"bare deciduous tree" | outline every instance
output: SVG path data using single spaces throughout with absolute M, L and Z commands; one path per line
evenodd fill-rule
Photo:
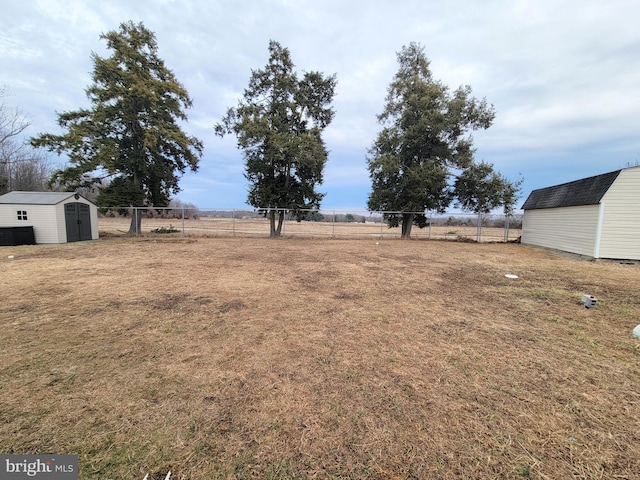
M 21 137 L 30 124 L 21 111 L 6 104 L 4 100 L 8 95 L 7 86 L 0 86 L 0 195 L 12 190 L 24 190 L 37 191 L 46 189 L 46 184 L 53 170 L 47 156 L 31 148 Z

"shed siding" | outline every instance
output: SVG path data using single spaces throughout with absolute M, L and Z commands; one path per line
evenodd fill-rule
M 98 219 L 98 213 L 96 205 L 90 202 L 85 200 L 85 203 L 89 204 L 90 209 L 91 223 L 91 228 L 92 240 L 99 240 Z
M 58 243 L 56 231 L 56 220 L 54 210 L 54 206 L 50 205 L 10 204 L 0 205 L 1 218 L 2 218 L 0 226 L 33 226 L 35 239 L 36 243 Z M 17 211 L 27 211 L 27 221 L 17 219 Z
M 66 243 L 67 239 L 64 206 L 66 203 L 75 202 L 83 203 L 89 205 L 90 209 L 92 239 L 96 240 L 99 238 L 97 214 L 97 208 L 94 204 L 81 197 L 77 200 L 71 197 L 69 200 L 53 205 L 29 204 L 0 204 L 0 227 L 34 226 L 35 243 L 42 244 L 49 244 Z M 17 219 L 17 211 L 27 211 L 27 221 Z
M 0 227 L 11 227 L 20 226 L 18 223 L 16 213 L 17 208 L 12 205 L 4 205 L 0 204 Z
M 55 205 L 55 211 L 56 221 L 55 225 L 56 229 L 56 235 L 58 239 L 57 243 L 66 243 L 67 241 L 66 225 L 65 214 L 65 204 L 70 202 L 66 201 Z
M 604 209 L 599 254 L 599 258 L 640 260 L 640 167 L 624 169 L 602 199 Z
M 60 243 L 57 233 L 56 225 L 55 206 L 51 205 L 25 205 L 25 210 L 34 212 L 32 225 L 34 225 L 35 240 L 37 244 L 55 244 Z
M 598 221 L 599 205 L 580 206 L 530 210 L 526 210 L 523 217 L 522 243 L 534 245 L 561 250 L 587 256 L 594 256 L 594 247 Z

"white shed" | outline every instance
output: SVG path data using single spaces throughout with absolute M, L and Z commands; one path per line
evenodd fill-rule
M 583 255 L 596 259 L 617 259 L 640 260 L 640 165 L 571 182 L 532 191 L 522 207 L 524 211 L 521 243 L 546 247 Z
M 69 192 L 35 192 L 13 191 L 0 196 L 0 229 L 4 232 L 1 236 L 0 240 L 4 240 L 4 245 L 17 243 L 10 243 L 13 236 L 13 231 L 20 232 L 28 231 L 32 226 L 35 243 L 41 244 L 55 244 L 86 240 L 94 240 L 99 238 L 98 233 L 97 206 L 77 193 Z M 23 240 L 19 243 L 34 243 Z

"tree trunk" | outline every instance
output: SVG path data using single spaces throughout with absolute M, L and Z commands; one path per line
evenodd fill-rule
M 129 231 L 129 235 L 138 235 L 141 233 L 141 229 L 142 211 L 136 208 L 132 208 L 132 217 L 130 226 Z M 133 186 L 136 192 L 138 191 L 142 191 L 142 187 L 140 183 L 139 177 L 137 172 L 134 172 L 133 177 Z
M 281 235 L 284 218 L 285 212 L 284 210 L 278 210 L 278 220 L 277 227 L 275 222 L 276 218 L 276 210 L 272 210 L 269 212 L 270 228 L 270 237 L 280 237 Z
M 276 236 L 275 219 L 275 213 L 274 209 L 269 211 L 270 231 L 270 237 L 274 237 Z
M 129 231 L 129 235 L 138 235 L 141 233 L 141 229 L 142 211 L 139 209 L 133 208 L 132 211 L 131 221 Z
M 278 222 L 277 230 L 276 232 L 276 236 L 281 236 L 284 219 L 285 212 L 286 211 L 283 210 L 279 211 Z
M 411 213 L 409 214 L 402 214 L 402 230 L 401 239 L 410 239 L 411 231 L 415 215 L 415 214 Z

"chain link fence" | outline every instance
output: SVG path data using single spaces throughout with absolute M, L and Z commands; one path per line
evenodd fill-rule
M 118 207 L 102 211 L 99 221 L 99 229 L 102 235 L 126 235 L 130 232 L 136 235 L 217 236 L 246 237 L 251 236 L 270 236 L 270 220 L 265 214 L 266 210 L 180 208 Z M 401 239 L 401 227 L 390 228 L 385 216 L 402 212 L 369 212 L 326 210 L 308 210 L 303 212 L 304 219 L 299 221 L 291 214 L 285 211 L 281 235 L 287 237 L 368 238 L 385 239 Z M 440 213 L 418 212 L 427 216 L 429 222 L 424 229 L 413 225 L 410 238 L 486 242 L 515 242 L 521 236 L 522 215 L 474 214 L 455 212 Z M 271 209 L 277 217 L 281 210 Z

